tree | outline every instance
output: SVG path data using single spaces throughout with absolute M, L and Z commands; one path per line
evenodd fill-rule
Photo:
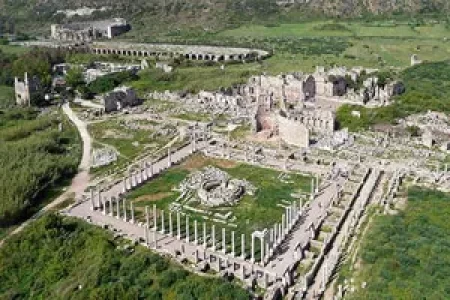
M 85 84 L 84 77 L 82 71 L 82 69 L 78 67 L 74 67 L 74 68 L 69 69 L 65 78 L 67 86 L 68 86 L 75 90 L 81 86 Z

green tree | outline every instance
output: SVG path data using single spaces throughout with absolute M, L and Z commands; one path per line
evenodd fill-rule
M 83 73 L 81 68 L 77 67 L 76 67 L 69 69 L 65 78 L 67 86 L 68 86 L 75 90 L 81 86 L 85 84 Z

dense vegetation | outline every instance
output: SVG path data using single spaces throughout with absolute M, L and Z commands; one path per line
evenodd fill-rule
M 380 216 L 376 218 L 362 245 L 362 270 L 357 275 L 357 283 L 364 281 L 368 284 L 365 289 L 360 289 L 349 299 L 450 299 L 450 287 L 448 280 L 450 273 L 450 241 L 449 237 L 450 225 L 447 218 L 450 211 L 450 195 L 441 192 L 414 188 L 409 191 L 408 205 L 405 211 L 395 216 Z
M 113 239 L 110 233 L 82 222 L 63 218 L 53 215 L 48 215 L 36 222 L 24 232 L 8 241 L 0 250 L 0 298 L 5 299 L 145 299 L 157 300 L 159 299 L 240 300 L 250 299 L 248 293 L 234 284 L 215 278 L 206 278 L 195 275 L 172 263 L 168 260 L 141 247 L 126 247 L 123 241 Z
M 417 113 L 425 112 L 429 110 L 438 111 L 446 113 L 450 113 L 450 61 L 426 63 L 407 68 L 399 74 L 399 78 L 402 80 L 406 87 L 406 93 L 400 96 L 396 97 L 394 104 L 389 106 L 375 109 L 370 109 L 357 106 L 345 105 L 340 108 L 337 113 L 337 117 L 341 127 L 347 127 L 352 130 L 366 129 L 373 125 L 383 123 L 394 123 L 396 119 L 412 114 Z M 361 118 L 350 115 L 353 110 L 361 111 Z
M 30 109 L 13 109 L 5 111 L 0 111 L 0 227 L 11 225 L 28 216 L 45 197 L 47 190 L 63 180 L 70 177 L 76 172 L 80 154 L 79 138 L 75 128 L 58 113 L 49 111 L 40 115 L 37 111 Z M 62 131 L 59 131 L 59 124 L 62 124 Z
M 47 91 L 51 84 L 52 79 L 51 77 L 53 65 L 64 61 L 64 52 L 57 50 L 32 49 L 29 51 L 24 51 L 20 53 L 8 52 L 5 51 L 0 48 L 0 108 L 4 108 L 10 106 L 13 99 L 12 95 L 6 87 L 12 88 L 14 85 L 14 77 L 18 77 L 22 80 L 26 72 L 30 78 L 36 76 L 39 78 L 42 88 L 42 93 L 36 94 L 31 100 L 32 104 L 41 106 L 45 104 L 44 93 Z

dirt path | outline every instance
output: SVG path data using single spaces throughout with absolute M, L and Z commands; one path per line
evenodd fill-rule
M 83 142 L 83 151 L 78 173 L 73 179 L 70 186 L 66 190 L 66 191 L 53 201 L 47 205 L 34 215 L 6 236 L 0 243 L 0 248 L 7 238 L 20 232 L 33 221 L 39 218 L 46 212 L 54 208 L 60 204 L 70 196 L 75 195 L 75 198 L 81 197 L 89 183 L 90 178 L 89 174 L 90 162 L 90 156 L 92 144 L 91 138 L 88 132 L 86 124 L 78 118 L 74 112 L 70 107 L 68 103 L 67 103 L 62 106 L 63 111 L 71 121 L 77 128 Z

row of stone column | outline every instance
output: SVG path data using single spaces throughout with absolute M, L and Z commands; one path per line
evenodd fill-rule
M 255 254 L 255 239 L 260 239 L 260 263 L 264 266 L 274 254 L 279 246 L 282 244 L 288 234 L 290 233 L 301 217 L 303 212 L 303 202 L 301 198 L 298 203 L 295 201 L 289 206 L 285 208 L 285 211 L 282 215 L 281 222 L 274 224 L 272 228 L 266 229 L 263 231 L 259 231 L 253 232 L 251 239 L 251 261 L 255 262 L 256 259 Z
M 223 257 L 215 253 L 208 253 L 207 250 L 202 251 L 196 248 L 195 253 L 195 263 L 197 264 L 201 261 L 207 262 L 214 271 L 220 272 L 224 270 L 230 270 L 237 277 L 244 281 L 248 279 L 255 281 L 259 279 L 262 287 L 267 288 L 270 282 L 274 282 L 277 280 L 277 276 L 271 273 L 264 270 L 255 270 L 253 265 L 247 266 L 246 264 L 238 263 L 232 260 L 225 256 Z
M 103 197 L 100 191 L 96 196 L 93 189 L 92 191 L 91 189 L 92 209 L 98 209 L 104 215 L 108 215 L 114 217 L 118 219 L 122 219 L 125 221 L 130 221 L 131 223 L 135 223 L 135 217 L 134 206 L 132 202 L 128 203 L 127 199 L 119 197 Z
M 229 238 L 230 248 L 227 242 L 227 232 L 225 228 L 221 228 L 221 239 L 216 239 L 216 227 L 213 223 L 209 229 L 205 221 L 200 224 L 197 220 L 191 221 L 189 215 L 182 216 L 179 211 L 174 214 L 170 212 L 166 215 L 164 210 L 157 211 L 155 204 L 152 211 L 153 217 L 153 224 L 150 224 L 150 210 L 148 206 L 145 207 L 146 227 L 151 230 L 162 234 L 166 234 L 179 240 L 183 240 L 187 243 L 191 243 L 202 246 L 205 249 L 210 249 L 213 251 L 219 251 L 225 254 L 229 254 L 234 258 L 236 255 L 236 234 L 232 230 Z M 245 246 L 245 234 L 241 234 L 241 238 L 240 253 L 242 259 L 246 259 Z
M 123 183 L 122 192 L 124 194 L 145 182 L 151 179 L 165 169 L 165 168 L 161 169 L 154 169 L 154 163 L 150 162 L 143 162 L 139 170 L 135 171 L 130 171 L 129 175 L 123 179 Z M 167 150 L 167 157 L 166 155 L 167 161 L 167 168 L 170 168 L 173 164 L 179 162 L 173 159 L 172 155 L 172 151 L 169 147 Z M 191 154 L 197 151 L 197 143 L 195 135 L 191 142 L 191 149 L 190 154 Z

